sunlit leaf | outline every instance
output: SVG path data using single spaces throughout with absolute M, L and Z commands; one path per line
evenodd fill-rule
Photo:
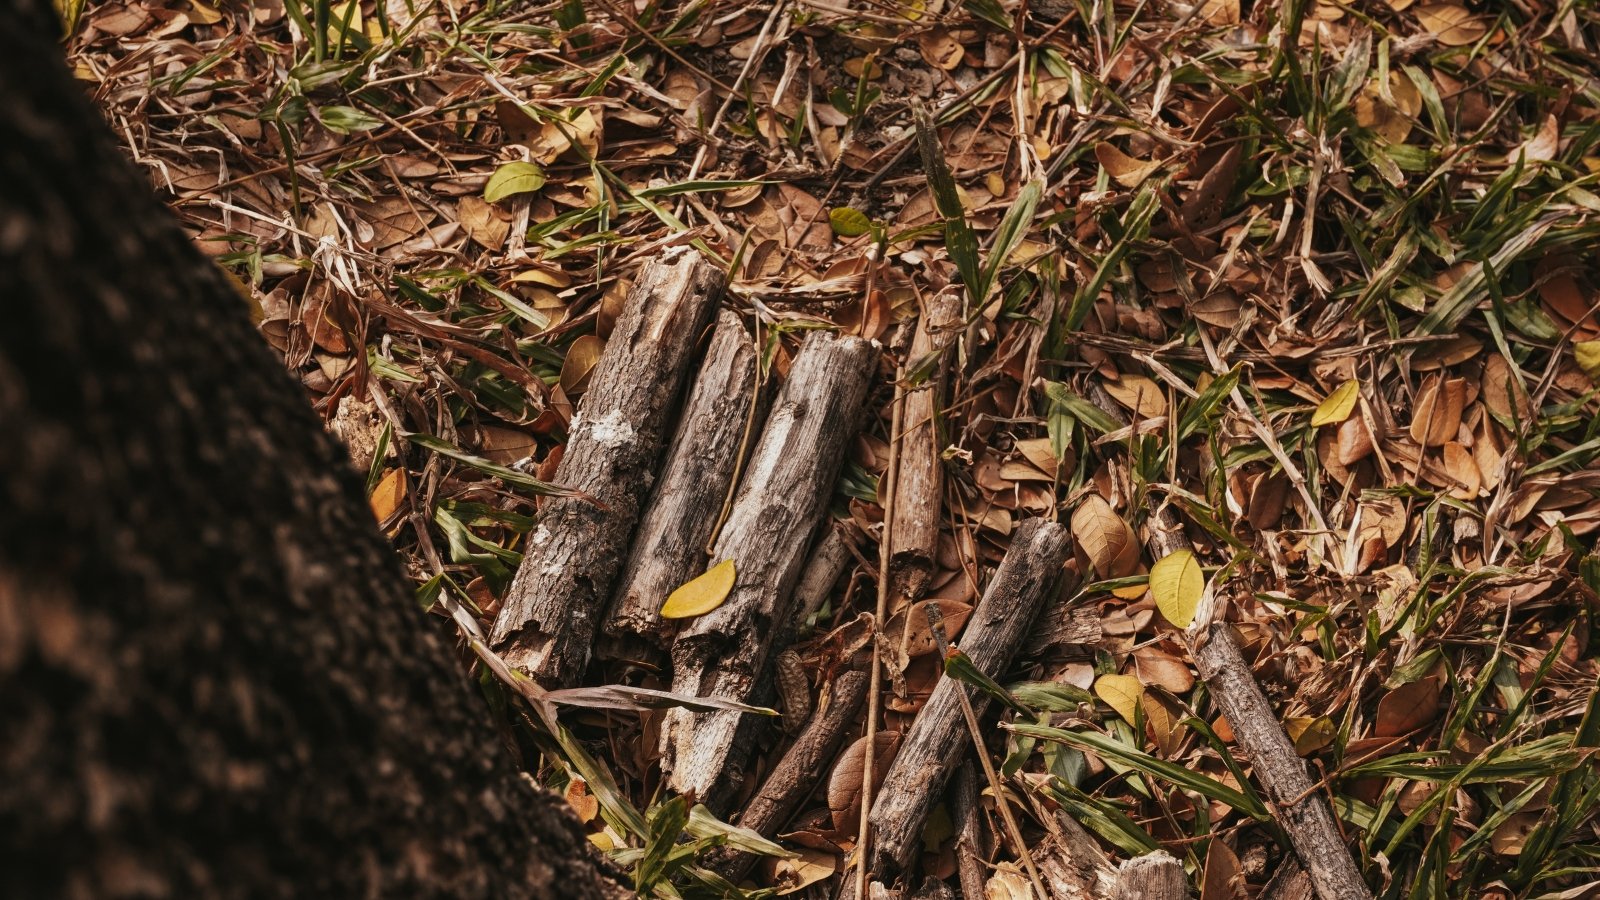
M 1340 385 L 1319 405 L 1313 414 L 1311 422 L 1313 427 L 1342 423 L 1352 415 L 1359 397 L 1359 379 L 1351 379 Z
M 1150 572 L 1150 590 L 1159 610 L 1168 621 L 1181 628 L 1186 628 L 1193 620 L 1205 588 L 1205 577 L 1191 550 L 1179 550 L 1156 562 Z
M 672 619 L 690 618 L 706 614 L 716 609 L 726 600 L 734 585 L 736 576 L 734 561 L 730 558 L 723 561 L 673 591 L 660 610 L 661 618 Z

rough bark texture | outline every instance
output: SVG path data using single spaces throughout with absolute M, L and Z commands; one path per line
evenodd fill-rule
M 752 409 L 757 389 L 757 347 L 737 315 L 730 311 L 721 312 L 707 353 L 685 404 L 653 494 L 636 530 L 603 630 L 625 645 L 643 642 L 663 650 L 670 640 L 671 624 L 658 615 L 660 607 L 669 593 L 705 569 L 707 544 L 733 481 L 748 423 L 759 425 L 760 408 Z
M 1158 850 L 1151 853 L 1123 861 L 1118 867 L 1116 875 L 1116 886 L 1111 896 L 1113 900 L 1184 900 L 1188 895 L 1186 874 L 1181 862 L 1164 851 Z
M 1348 850 L 1326 798 L 1315 787 L 1276 714 L 1256 680 L 1232 628 L 1224 622 L 1205 623 L 1203 614 L 1185 636 L 1191 657 L 1212 698 L 1227 717 L 1238 745 L 1250 759 L 1254 777 L 1262 786 L 1294 850 L 1309 875 L 1319 900 L 1371 900 L 1372 895 Z M 1169 507 L 1152 501 L 1146 541 L 1154 560 L 1193 547 Z M 1112 398 L 1096 385 L 1091 387 L 1090 400 L 1122 424 L 1127 422 Z
M 545 686 L 569 686 L 581 679 L 594 643 L 597 621 L 604 612 L 658 464 L 696 344 L 716 308 L 723 286 L 723 275 L 693 249 L 673 248 L 643 269 L 596 367 L 592 383 L 581 403 L 554 481 L 590 496 L 553 498 L 542 507 L 540 523 L 526 542 L 524 557 L 493 629 L 491 642 L 511 666 L 523 667 Z
M 926 591 L 937 547 L 943 508 L 943 474 L 937 418 L 941 410 L 945 392 L 943 364 L 936 364 L 926 382 L 906 394 L 904 401 L 904 431 L 901 439 L 895 493 L 895 512 L 890 546 L 894 549 L 890 564 L 891 589 L 906 598 L 919 599 Z M 958 297 L 943 293 L 935 297 L 919 320 L 909 356 L 912 365 L 918 365 L 950 342 L 961 326 Z
M 1261 900 L 1312 900 L 1314 893 L 1309 875 L 1294 855 L 1290 854 L 1286 856 L 1260 894 Z
M 798 628 L 820 609 L 829 598 L 840 578 L 854 559 L 852 540 L 846 536 L 847 525 L 835 523 L 819 538 L 803 571 L 795 591 L 793 620 Z
M 739 818 L 738 824 L 769 838 L 776 836 L 818 784 L 836 756 L 847 730 L 857 722 L 867 690 L 869 678 L 865 672 L 850 671 L 842 674 L 833 684 L 827 707 L 812 718 L 802 733 L 780 760 Z M 713 865 L 734 883 L 738 883 L 757 859 L 754 855 L 727 848 L 713 856 Z
M 733 559 L 738 577 L 729 597 L 715 610 L 692 621 L 673 642 L 674 691 L 746 702 L 768 669 L 774 636 L 790 618 L 792 593 L 813 534 L 831 496 L 840 467 L 859 420 L 878 354 L 868 342 L 817 332 L 806 338 L 769 416 L 741 483 L 732 511 L 714 547 L 711 562 Z M 716 811 L 740 779 L 744 744 L 736 739 L 741 713 L 692 713 L 676 708 L 667 712 L 662 731 L 663 764 L 673 789 L 698 798 Z
M 0 731 L 0 897 L 602 896 L 602 879 L 564 803 L 532 787 L 508 761 L 440 635 L 418 611 L 389 546 L 378 532 L 346 456 L 250 324 L 240 292 L 196 250 L 127 160 L 59 58 L 58 23 L 49 5 L 0 0 L 0 292 L 6 316 L 0 335 Z
M 870 815 L 873 842 L 870 853 L 872 879 L 889 883 L 904 873 L 921 844 L 924 824 L 963 752 L 971 748 L 972 740 L 963 716 L 958 691 L 965 691 L 979 717 L 988 708 L 989 696 L 948 677 L 942 678 L 913 723 L 876 796 Z M 960 648 L 980 670 L 994 678 L 1002 675 L 1047 600 L 1054 596 L 1059 577 L 1070 552 L 1069 534 L 1061 525 L 1032 518 L 1018 527 L 1005 557 L 963 632 Z
M 952 818 L 956 833 L 957 874 L 963 897 L 981 898 L 985 896 L 989 854 L 982 821 L 977 778 L 970 761 L 963 764 L 957 769 L 951 791 Z

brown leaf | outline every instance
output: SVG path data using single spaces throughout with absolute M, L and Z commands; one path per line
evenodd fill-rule
M 1404 735 L 1431 721 L 1438 713 L 1440 697 L 1440 684 L 1437 678 L 1429 677 L 1405 684 L 1389 692 L 1379 701 L 1374 733 L 1374 737 L 1396 737 Z
M 935 603 L 942 617 L 942 625 L 947 641 L 954 641 L 971 614 L 973 607 L 961 602 L 929 599 L 916 603 L 892 617 L 885 632 L 890 641 L 897 647 L 903 646 L 908 657 L 915 658 L 934 652 L 937 648 L 928 614 L 928 606 Z
M 591 374 L 601 355 L 604 348 L 604 341 L 596 335 L 583 335 L 576 339 L 567 351 L 560 374 L 560 386 L 567 394 L 575 396 L 582 393 L 587 388 Z
M 853 834 L 859 825 L 860 799 L 865 761 L 866 739 L 864 735 L 856 740 L 839 755 L 830 776 L 827 788 L 827 798 L 835 829 Z M 886 775 L 901 738 L 900 731 L 880 731 L 874 736 L 873 783 L 875 792 Z
M 1071 529 L 1079 547 L 1083 549 L 1096 573 L 1103 578 L 1120 577 L 1128 548 L 1136 545 L 1132 530 L 1121 517 L 1116 514 L 1105 500 L 1097 494 L 1088 492 L 1071 517 Z M 1135 553 L 1135 564 L 1139 556 Z
M 1454 439 L 1458 432 L 1465 402 L 1467 385 L 1464 379 L 1434 375 L 1426 379 L 1417 395 L 1410 430 L 1413 440 L 1423 447 L 1438 447 Z

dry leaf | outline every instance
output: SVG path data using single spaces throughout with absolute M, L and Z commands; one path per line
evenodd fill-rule
M 1455 438 L 1458 432 L 1465 401 L 1467 386 L 1465 380 L 1434 375 L 1426 380 L 1417 395 L 1410 431 L 1413 440 L 1425 447 L 1438 447 Z
M 908 658 L 916 658 L 934 652 L 937 648 L 927 612 L 929 604 L 937 604 L 941 617 L 946 639 L 951 642 L 955 639 L 970 616 L 973 608 L 968 604 L 946 600 L 926 600 L 914 604 L 891 617 L 885 633 L 896 648 L 903 647 Z
M 860 799 L 865 761 L 866 739 L 864 735 L 857 739 L 838 756 L 828 782 L 827 799 L 835 828 L 842 830 L 856 828 L 860 811 Z M 873 761 L 873 783 L 875 791 L 886 775 L 902 737 L 899 731 L 880 731 L 875 735 Z
M 560 386 L 568 395 L 576 396 L 586 390 L 593 370 L 600 358 L 604 348 L 604 341 L 596 335 L 583 335 L 576 339 L 568 349 L 563 364 L 560 375 Z
M 1452 497 L 1462 500 L 1472 500 L 1477 498 L 1482 484 L 1480 471 L 1471 451 L 1460 443 L 1452 441 L 1445 444 L 1443 450 L 1443 459 L 1445 474 L 1455 483 L 1449 493 Z
M 399 508 L 404 499 L 406 491 L 406 474 L 404 468 L 395 468 L 387 471 L 376 486 L 370 498 L 370 505 L 374 516 L 380 525 L 386 522 Z
M 1071 529 L 1079 547 L 1083 549 L 1096 573 L 1103 578 L 1121 577 L 1130 573 L 1124 559 L 1130 547 L 1138 547 L 1133 531 L 1102 497 L 1094 493 L 1087 493 L 1071 517 Z M 1137 566 L 1138 556 L 1136 551 L 1132 560 Z
M 774 864 L 773 883 L 779 896 L 795 893 L 811 885 L 831 877 L 837 869 L 837 855 L 823 850 L 803 846 L 798 849 L 798 856 L 794 858 L 777 859 Z
M 667 619 L 690 618 L 708 613 L 719 607 L 727 598 L 735 584 L 736 576 L 735 565 L 733 559 L 726 559 L 673 591 L 660 610 L 661 617 Z
M 1397 737 L 1408 733 L 1431 721 L 1438 713 L 1440 694 L 1439 679 L 1430 677 L 1402 685 L 1386 694 L 1379 702 L 1374 732 L 1375 737 Z
M 1109 142 L 1101 142 L 1094 147 L 1095 157 L 1116 182 L 1126 188 L 1135 188 L 1162 166 L 1162 160 L 1141 160 L 1128 155 Z
M 1123 375 L 1118 380 L 1104 382 L 1103 387 L 1117 402 L 1136 414 L 1140 419 L 1151 419 L 1164 415 L 1166 411 L 1166 401 L 1164 392 L 1154 381 L 1144 376 L 1136 375 Z
M 1178 628 L 1187 628 L 1193 620 L 1205 590 L 1205 577 L 1193 553 L 1188 550 L 1179 550 L 1156 562 L 1150 573 L 1150 591 L 1162 615 Z
M 1488 31 L 1487 26 L 1478 18 L 1461 6 L 1451 3 L 1435 3 L 1417 7 L 1416 12 L 1419 22 L 1426 31 L 1432 33 L 1439 42 L 1447 46 L 1461 46 L 1474 43 L 1483 37 Z

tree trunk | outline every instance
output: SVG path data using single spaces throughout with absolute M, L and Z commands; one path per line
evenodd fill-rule
M 226 277 L 197 251 L 126 159 L 60 58 L 50 4 L 0 0 L 0 303 L 0 423 L 0 896 L 416 896 L 599 897 L 611 889 L 561 801 L 533 787 L 509 761 L 436 629 L 427 628 L 344 454 L 249 323 L 244 301 Z

